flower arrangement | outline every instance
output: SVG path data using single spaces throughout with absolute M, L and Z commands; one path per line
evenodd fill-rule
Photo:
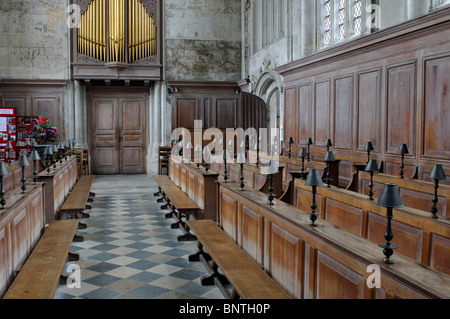
M 51 120 L 49 120 L 43 117 L 39 117 L 38 122 L 39 123 L 32 133 L 31 138 L 33 138 L 37 143 L 50 142 L 54 142 L 58 138 L 57 129 L 54 125 L 53 127 Z

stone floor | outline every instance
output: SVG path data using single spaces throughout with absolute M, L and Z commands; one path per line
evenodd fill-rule
M 157 190 L 157 185 L 151 176 L 143 175 L 118 175 L 116 176 L 97 176 L 92 188 L 96 195 L 89 211 L 90 217 L 81 221 L 87 225 L 86 230 L 78 230 L 77 234 L 84 236 L 84 242 L 73 244 L 71 250 L 80 254 L 80 262 L 67 262 L 65 270 L 69 275 L 73 265 L 80 268 L 80 288 L 71 288 L 59 285 L 54 299 L 224 299 L 217 287 L 202 287 L 198 279 L 207 272 L 201 263 L 190 263 L 186 256 L 196 250 L 196 242 L 178 243 L 176 237 L 182 233 L 169 227 L 174 220 L 165 218 L 161 206 L 153 195 Z

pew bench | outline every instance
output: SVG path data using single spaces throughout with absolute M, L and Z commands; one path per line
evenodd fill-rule
M 226 298 L 239 299 L 292 299 L 292 297 L 282 288 L 249 256 L 212 220 L 189 220 L 187 223 L 198 239 L 198 252 L 189 255 L 189 261 L 203 261 L 210 271 L 210 275 L 203 276 L 201 279 L 201 285 L 217 285 Z M 233 287 L 230 295 L 223 285 L 229 283 Z M 213 261 L 211 267 L 206 261 L 210 259 Z M 218 272 L 219 268 L 223 274 Z
M 57 288 L 58 284 L 65 284 L 67 280 L 62 274 L 67 259 L 70 261 L 79 261 L 79 255 L 69 251 L 70 247 L 76 236 L 79 220 L 74 219 L 70 220 L 59 220 L 52 222 L 46 230 L 33 251 L 21 269 L 6 293 L 3 299 L 52 299 Z
M 182 235 L 178 236 L 177 240 L 180 242 L 187 241 L 193 241 L 198 239 L 190 231 L 190 229 L 186 222 L 183 221 L 183 216 L 188 222 L 191 215 L 199 212 L 200 208 L 194 201 L 173 182 L 172 182 L 168 176 L 162 175 L 155 175 L 153 177 L 157 183 L 160 190 L 160 193 L 167 202 L 167 204 L 162 206 L 161 209 L 166 209 L 170 207 L 172 211 L 164 217 L 169 218 L 175 217 L 178 221 L 170 226 L 173 229 L 179 228 L 186 232 Z
M 72 219 L 80 219 L 80 215 L 85 218 L 89 218 L 89 215 L 83 212 L 86 209 L 90 209 L 89 203 L 91 194 L 90 190 L 92 186 L 95 176 L 91 175 L 82 175 L 79 179 L 66 200 L 60 209 L 60 215 L 68 214 Z M 84 229 L 88 226 L 80 223 L 79 227 Z

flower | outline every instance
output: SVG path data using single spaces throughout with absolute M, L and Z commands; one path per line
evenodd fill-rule
M 39 125 L 36 127 L 32 133 L 31 138 L 36 139 L 34 140 L 38 143 L 47 142 L 53 142 L 58 138 L 57 129 L 57 128 L 52 125 L 51 120 L 49 120 L 41 116 L 38 120 Z

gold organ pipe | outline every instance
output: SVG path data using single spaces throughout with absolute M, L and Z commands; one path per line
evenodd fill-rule
M 119 62 L 134 62 L 151 56 L 156 54 L 157 48 L 156 36 L 157 30 L 152 17 L 147 12 L 140 0 L 93 0 L 89 5 L 87 10 L 82 14 L 77 35 L 77 40 L 78 52 L 102 61 Z M 109 45 L 109 55 L 108 52 L 108 43 Z

